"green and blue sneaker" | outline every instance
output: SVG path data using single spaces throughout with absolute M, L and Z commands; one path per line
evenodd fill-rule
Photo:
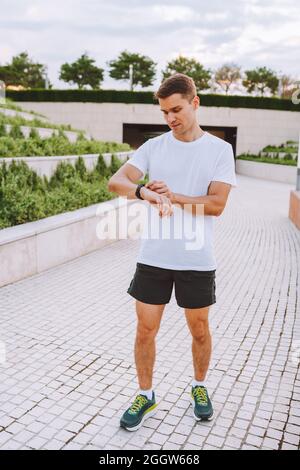
M 191 394 L 191 402 L 193 409 L 194 416 L 197 421 L 210 421 L 213 417 L 213 409 L 212 404 L 209 398 L 207 390 L 204 386 L 196 386 L 192 387 Z
M 120 426 L 124 428 L 129 431 L 135 431 L 141 427 L 144 421 L 155 413 L 157 405 L 155 401 L 155 394 L 153 391 L 152 399 L 150 400 L 144 395 L 140 394 L 136 397 L 132 405 L 125 412 L 121 418 L 120 422 Z

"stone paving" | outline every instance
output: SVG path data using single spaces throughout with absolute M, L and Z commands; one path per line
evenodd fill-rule
M 0 363 L 0 449 L 190 449 L 299 449 L 300 401 L 299 359 L 300 355 L 299 293 L 300 233 L 287 218 L 290 185 L 238 176 L 238 187 L 232 190 L 227 206 L 221 217 L 216 220 L 217 300 L 210 313 L 214 347 L 210 370 L 207 380 L 215 411 L 215 419 L 209 423 L 195 423 L 189 401 L 190 384 L 193 377 L 191 342 L 183 310 L 177 306 L 174 295 L 165 310 L 157 341 L 157 355 L 154 378 L 154 386 L 159 404 L 156 415 L 148 419 L 140 430 L 132 434 L 119 428 L 119 417 L 135 396 L 138 388 L 133 351 L 136 321 L 134 300 L 126 292 L 134 271 L 139 241 L 125 240 L 113 243 L 98 251 L 35 276 L 0 289 L 0 338 L 3 351 L 6 347 L 6 362 Z

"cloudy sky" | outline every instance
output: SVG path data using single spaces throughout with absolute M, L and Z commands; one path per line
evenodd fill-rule
M 85 52 L 95 59 L 97 65 L 105 69 L 103 88 L 128 89 L 128 83 L 110 79 L 107 72 L 107 61 L 117 58 L 120 52 L 126 50 L 147 55 L 157 63 L 157 78 L 151 89 L 155 89 L 160 83 L 162 70 L 168 61 L 174 59 L 180 53 L 188 57 L 194 57 L 206 67 L 213 69 L 227 62 L 236 62 L 244 69 L 265 65 L 279 73 L 285 73 L 300 79 L 300 0 L 156 0 L 50 0 L 0 0 L 0 64 L 4 64 L 17 54 L 26 50 L 34 60 L 48 65 L 49 77 L 54 87 L 63 88 L 68 86 L 58 80 L 60 65 L 65 62 L 72 62 Z

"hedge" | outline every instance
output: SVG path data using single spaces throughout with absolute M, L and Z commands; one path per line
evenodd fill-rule
M 83 157 L 79 157 L 74 165 L 62 161 L 57 167 L 55 172 L 49 179 L 45 176 L 41 177 L 24 162 L 15 160 L 9 165 L 5 161 L 0 166 L 0 229 L 37 220 L 54 215 L 74 210 L 114 198 L 118 195 L 108 190 L 108 180 L 120 167 L 123 163 L 113 154 L 111 164 L 108 168 L 103 158 L 100 154 L 97 163 L 93 170 L 88 170 L 85 165 Z M 149 180 L 147 174 L 144 179 L 139 181 L 145 183 Z
M 111 142 L 87 140 L 79 136 L 76 142 L 70 142 L 62 133 L 45 138 L 40 138 L 39 136 L 26 138 L 18 136 L 18 127 L 12 127 L 9 135 L 5 136 L 1 136 L 3 129 L 0 128 L 0 158 L 8 158 L 32 156 L 57 156 L 78 155 L 129 151 L 131 150 L 130 145 Z
M 17 102 L 74 102 L 123 103 L 158 104 L 152 91 L 103 90 L 79 90 L 33 89 L 20 91 L 7 90 L 5 95 L 9 98 Z M 202 106 L 241 108 L 268 109 L 276 110 L 295 111 L 300 112 L 300 104 L 293 104 L 291 100 L 277 98 L 231 95 L 205 94 L 199 94 Z
M 265 156 L 261 157 L 256 155 L 250 154 L 242 154 L 236 157 L 237 160 L 241 160 L 252 161 L 260 163 L 267 163 L 292 166 L 297 166 L 297 161 L 292 159 L 292 158 L 293 157 L 288 154 L 284 157 L 280 159 L 281 158 L 273 158 Z
M 73 210 L 113 198 L 115 194 L 108 192 L 107 182 L 112 173 L 122 165 L 115 157 L 112 166 L 106 167 L 103 158 L 99 156 L 97 166 L 91 171 L 87 171 L 82 156 L 77 160 L 75 166 L 65 162 L 59 164 L 53 176 L 48 180 L 45 176 L 41 177 L 23 161 L 13 161 L 8 167 L 4 162 L 0 167 L 0 229 L 37 220 L 57 214 Z

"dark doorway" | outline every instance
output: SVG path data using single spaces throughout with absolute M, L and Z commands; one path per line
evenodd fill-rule
M 231 144 L 233 148 L 234 156 L 236 156 L 236 151 L 237 131 L 237 127 L 229 127 L 213 126 L 209 126 L 201 125 L 201 128 L 206 131 L 222 139 Z
M 123 124 L 123 142 L 129 144 L 133 149 L 137 149 L 141 145 L 148 139 L 163 134 L 171 129 L 166 125 L 144 124 Z M 223 139 L 231 144 L 233 148 L 234 155 L 236 156 L 237 127 L 208 126 L 202 125 L 201 126 L 202 129 L 218 137 Z

